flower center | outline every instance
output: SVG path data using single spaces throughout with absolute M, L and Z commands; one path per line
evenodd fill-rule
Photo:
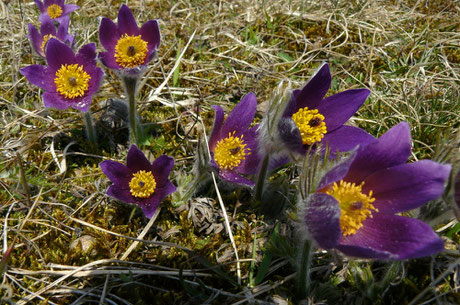
M 118 41 L 115 50 L 115 54 L 116 62 L 122 67 L 127 68 L 131 68 L 135 67 L 144 63 L 148 50 L 147 46 L 148 44 L 146 41 L 142 40 L 140 35 L 138 36 L 131 36 L 125 33 Z
M 379 211 L 371 203 L 376 200 L 372 196 L 372 191 L 370 191 L 368 195 L 362 194 L 362 187 L 364 182 L 359 185 L 355 185 L 355 183 L 344 182 L 342 179 L 337 185 L 336 181 L 333 186 L 326 191 L 326 193 L 334 197 L 339 203 L 341 211 L 340 224 L 343 236 L 355 234 L 359 228 L 363 226 L 363 221 L 368 217 L 372 217 L 372 210 Z
M 310 145 L 316 142 L 320 142 L 321 140 L 327 132 L 326 124 L 325 124 L 323 115 L 319 114 L 317 109 L 309 110 L 308 107 L 300 108 L 296 113 L 293 114 L 292 118 L 295 123 L 299 129 L 301 136 L 303 144 Z
M 41 46 L 41 52 L 44 53 L 45 53 L 45 48 L 46 44 L 49 40 L 49 39 L 53 38 L 57 38 L 55 36 L 51 34 L 46 34 L 48 35 L 43 36 L 43 40 Z
M 148 171 L 141 170 L 134 174 L 129 184 L 131 194 L 135 197 L 142 198 L 147 198 L 151 196 L 155 192 L 156 186 L 156 182 L 152 172 Z
M 215 148 L 214 155 L 215 162 L 223 169 L 227 169 L 231 170 L 241 164 L 242 160 L 244 160 L 246 155 L 250 155 L 250 149 L 246 148 L 246 144 L 244 144 L 243 135 L 239 137 L 234 137 L 235 131 L 231 132 L 233 133 L 229 133 L 228 137 L 224 138 L 217 143 Z
M 54 80 L 56 87 L 57 92 L 69 99 L 78 97 L 82 97 L 88 89 L 89 85 L 90 75 L 85 72 L 82 65 L 74 64 L 66 65 L 68 64 L 63 64 L 59 70 L 55 74 L 56 78 Z
M 48 14 L 51 19 L 54 19 L 59 17 L 62 15 L 63 11 L 61 7 L 62 6 L 60 6 L 56 4 L 51 4 L 53 5 L 48 6 L 47 11 Z

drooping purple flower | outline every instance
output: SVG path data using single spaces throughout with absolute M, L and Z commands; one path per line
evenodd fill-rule
M 92 100 L 91 98 L 97 91 L 103 76 L 103 70 L 97 66 L 95 47 L 94 43 L 83 46 L 76 55 L 70 47 L 52 37 L 47 44 L 45 53 L 48 66 L 38 65 L 27 66 L 19 71 L 33 84 L 44 89 L 43 98 L 45 107 L 50 107 L 60 109 L 66 109 L 70 107 L 84 112 L 88 111 L 90 105 Z
M 368 89 L 353 89 L 344 91 L 326 98 L 324 97 L 330 87 L 331 81 L 331 76 L 328 64 L 324 64 L 310 80 L 303 89 L 293 91 L 292 96 L 278 124 L 279 137 L 288 150 L 304 155 L 309 147 L 321 144 L 325 147 L 327 142 L 333 155 L 337 150 L 342 152 L 351 150 L 360 144 L 367 144 L 375 138 L 361 129 L 355 127 L 343 125 L 360 107 L 364 103 L 370 92 Z
M 443 242 L 430 226 L 417 219 L 401 216 L 397 214 L 414 209 L 438 197 L 443 193 L 444 185 L 451 169 L 451 165 L 444 165 L 428 160 L 405 164 L 412 148 L 408 123 L 400 123 L 367 146 L 361 146 L 345 161 L 333 168 L 322 178 L 316 192 L 306 199 L 303 219 L 311 236 L 319 246 L 326 249 L 335 248 L 350 256 L 365 258 L 398 260 L 421 257 L 437 253 L 444 249 Z
M 258 126 L 250 127 L 255 115 L 257 104 L 255 93 L 248 93 L 234 108 L 229 114 L 224 123 L 224 112 L 222 108 L 216 105 L 212 106 L 215 111 L 215 117 L 214 126 L 209 139 L 209 149 L 211 153 L 211 165 L 218 171 L 219 175 L 223 180 L 238 184 L 253 186 L 254 182 L 241 175 L 252 175 L 257 172 L 260 161 L 260 157 L 258 152 L 257 131 Z
M 174 159 L 165 155 L 160 156 L 151 164 L 140 149 L 133 144 L 128 152 L 126 165 L 111 160 L 107 160 L 100 163 L 100 167 L 105 174 L 113 183 L 107 191 L 107 195 L 126 203 L 137 204 L 143 211 L 146 217 L 151 218 L 157 209 L 160 203 L 165 197 L 174 192 L 176 188 L 168 178 L 174 164 Z
M 28 37 L 30 38 L 33 48 L 37 53 L 43 57 L 45 57 L 45 47 L 50 38 L 55 38 L 69 46 L 72 47 L 74 41 L 74 37 L 68 33 L 68 21 L 60 24 L 57 30 L 54 24 L 51 19 L 45 18 L 40 27 L 40 33 L 30 22 L 28 25 L 30 35 Z
M 101 44 L 107 51 L 99 54 L 99 58 L 104 65 L 110 68 L 133 75 L 141 73 L 150 60 L 154 58 L 157 49 L 160 43 L 160 32 L 157 20 L 149 20 L 139 29 L 135 19 L 131 11 L 127 6 L 123 4 L 120 9 L 118 15 L 118 26 L 108 18 L 103 18 L 99 30 L 99 36 Z
M 56 21 L 60 23 L 68 23 L 69 17 L 69 13 L 73 12 L 79 8 L 79 6 L 74 4 L 64 4 L 64 0 L 44 0 L 44 2 L 38 0 L 34 0 L 39 9 L 41 13 L 39 19 L 40 22 L 44 22 L 48 18 Z

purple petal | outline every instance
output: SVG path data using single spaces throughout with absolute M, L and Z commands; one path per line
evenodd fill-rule
M 73 64 L 77 63 L 76 60 L 75 55 L 71 48 L 55 39 L 51 38 L 47 44 L 46 48 L 46 52 L 45 52 L 48 65 L 53 71 L 57 71 L 64 64 Z
M 373 204 L 381 213 L 388 213 L 392 214 L 407 211 L 418 207 L 429 201 L 437 198 L 442 195 L 444 188 L 444 183 L 448 178 L 451 169 L 451 165 L 444 165 L 428 160 L 422 160 L 417 162 L 408 164 L 404 164 L 381 170 L 367 177 L 362 192 L 367 193 L 372 190 L 373 196 L 376 200 Z
M 162 200 L 167 196 L 172 193 L 175 192 L 176 188 L 168 179 L 166 183 L 162 188 L 157 188 L 154 194 L 150 197 L 145 199 L 137 200 L 137 204 L 140 206 L 144 213 L 147 218 L 151 218 L 154 214 Z
M 56 29 L 54 24 L 52 20 L 48 18 L 47 19 L 43 21 L 40 27 L 41 35 L 42 36 L 46 35 L 50 35 L 50 34 L 54 36 L 56 35 Z
M 35 85 L 47 91 L 54 91 L 55 89 L 54 81 L 52 75 L 50 75 L 49 70 L 46 66 L 38 65 L 30 65 L 20 70 L 21 74 L 23 74 L 31 84 Z
M 118 15 L 118 27 L 120 34 L 124 34 L 125 33 L 129 35 L 133 35 L 135 36 L 139 35 L 139 30 L 137 26 L 136 21 L 130 9 L 124 4 L 123 4 L 120 9 Z
M 307 199 L 307 200 L 304 212 L 304 221 L 311 236 L 321 248 L 327 249 L 335 247 L 338 243 L 341 236 L 340 219 L 341 210 L 338 201 L 333 197 L 329 195 L 321 193 L 316 193 Z
M 239 175 L 236 172 L 228 170 L 221 170 L 219 173 L 219 175 L 223 180 L 236 184 L 251 186 L 251 187 L 254 186 L 254 182 Z
M 104 52 L 100 52 L 99 54 L 99 58 L 104 65 L 109 68 L 112 69 L 116 70 L 120 70 L 121 68 L 116 61 L 114 54 L 114 53 L 113 49 L 112 51 Z
M 214 151 L 214 150 L 215 145 L 216 147 L 217 141 L 221 139 L 221 131 L 223 124 L 224 116 L 224 112 L 223 110 L 220 106 L 214 105 L 212 107 L 215 111 L 215 116 L 213 128 L 210 137 L 209 141 L 209 145 L 210 151 Z
M 41 51 L 42 37 L 36 28 L 30 23 L 28 25 L 31 43 L 34 49 L 39 55 L 44 56 L 43 52 Z
M 295 123 L 290 117 L 286 117 L 280 119 L 278 123 L 278 129 L 279 137 L 284 144 L 288 150 L 296 152 L 300 154 L 305 154 L 306 150 L 303 146 L 303 144 L 299 128 Z
M 334 157 L 337 151 L 341 152 L 345 152 L 353 150 L 356 146 L 360 145 L 364 146 L 376 140 L 374 137 L 363 130 L 357 127 L 349 126 L 344 125 L 330 133 L 327 133 L 324 137 L 321 142 L 324 148 L 327 142 L 330 150 L 330 157 Z
M 121 186 L 113 184 L 114 185 L 111 185 L 107 191 L 107 195 L 124 202 L 127 203 L 134 203 L 136 202 L 135 198 L 131 195 L 130 191 L 129 186 Z
M 128 150 L 127 161 L 127 167 L 134 173 L 135 173 L 142 170 L 146 171 L 150 171 L 154 172 L 152 166 L 152 165 L 141 150 L 135 145 L 131 145 L 131 147 L 129 151 Z
M 63 14 L 59 17 L 52 20 L 59 22 L 57 23 L 62 24 L 63 24 L 71 22 L 70 21 L 70 16 L 67 14 Z
M 400 216 L 377 213 L 371 218 L 366 219 L 363 223 L 363 227 L 359 229 L 357 233 L 343 238 L 337 248 L 341 251 L 348 255 L 353 256 L 369 258 L 408 259 L 421 257 L 431 255 L 442 251 L 444 247 L 442 239 L 432 230 L 430 226 L 419 220 Z
M 359 184 L 369 175 L 379 170 L 405 163 L 410 155 L 411 147 L 411 142 L 409 126 L 406 122 L 402 122 L 389 130 L 378 139 L 367 145 L 359 148 L 355 161 L 351 166 L 346 178 Z
M 295 113 L 301 108 L 307 107 L 310 109 L 316 109 L 329 89 L 331 82 L 331 76 L 329 67 L 327 63 L 324 63 L 318 70 L 296 96 L 296 107 L 294 111 Z
M 244 144 L 246 144 L 246 149 L 250 149 L 250 154 L 246 156 L 239 166 L 235 169 L 238 173 L 251 175 L 256 173 L 259 167 L 260 161 L 261 161 L 261 157 L 259 153 L 257 131 L 259 126 L 257 125 L 242 134 L 245 136 L 243 136 Z
M 35 4 L 36 4 L 40 11 L 41 12 L 45 11 L 44 10 L 44 3 L 42 1 L 38 0 L 34 0 Z
M 83 112 L 87 112 L 88 111 L 91 104 L 92 100 L 91 96 L 85 96 L 85 97 L 70 101 L 69 104 L 70 102 L 71 107 L 75 109 Z
M 95 66 L 97 64 L 96 59 L 96 47 L 94 43 L 91 43 L 84 45 L 78 52 L 76 56 L 77 62 L 81 65 L 85 66 L 87 65 L 91 65 Z
M 172 169 L 174 165 L 174 159 L 166 155 L 162 155 L 157 158 L 152 164 L 153 172 L 157 185 L 157 186 L 161 187 L 169 181 L 168 178 Z
M 43 98 L 44 106 L 50 108 L 54 108 L 62 110 L 66 109 L 72 106 L 68 101 L 66 101 L 62 98 L 61 98 L 59 94 L 55 92 L 46 92 L 43 94 Z
M 104 73 L 101 68 L 98 67 L 94 65 L 95 66 L 85 66 L 85 71 L 92 77 L 89 81 L 88 88 L 87 92 L 85 94 L 86 96 L 91 97 L 97 92 L 100 86 L 100 84 L 104 75 Z
M 319 104 L 317 108 L 319 113 L 323 114 L 325 118 L 324 122 L 326 123 L 327 130 L 329 133 L 333 131 L 343 125 L 350 117 L 354 115 L 364 102 L 370 93 L 369 89 L 353 89 L 344 91 L 326 98 Z
M 109 179 L 115 184 L 122 187 L 129 187 L 129 183 L 133 176 L 132 172 L 128 167 L 121 163 L 115 161 L 109 160 L 105 160 L 99 164 L 100 168 Z
M 269 167 L 269 171 L 272 172 L 270 171 L 276 170 L 290 162 L 290 158 L 287 156 L 283 154 L 281 154 L 279 155 L 271 156 Z
M 256 110 L 257 105 L 257 101 L 256 97 L 254 93 L 250 92 L 245 96 L 242 99 L 234 108 L 229 114 L 224 123 L 222 127 L 222 136 L 226 137 L 234 131 L 236 131 L 235 136 L 238 136 L 249 128 L 254 118 Z
M 356 152 L 353 152 L 350 156 L 343 160 L 324 175 L 319 184 L 317 188 L 319 190 L 320 190 L 333 183 L 342 180 L 347 174 L 351 165 L 353 162 L 356 156 Z
M 77 11 L 75 10 L 79 9 L 79 6 L 75 4 L 67 4 L 63 6 L 63 15 L 67 15 L 72 12 Z
M 144 24 L 141 28 L 140 30 L 141 38 L 148 43 L 148 48 L 149 52 L 153 52 L 159 46 L 160 42 L 160 33 L 158 23 L 156 20 L 150 20 Z
M 103 18 L 100 25 L 99 30 L 99 39 L 102 45 L 105 49 L 109 51 L 114 50 L 120 36 L 118 29 L 116 25 L 113 21 L 108 18 Z

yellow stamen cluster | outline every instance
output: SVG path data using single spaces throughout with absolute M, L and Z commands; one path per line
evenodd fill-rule
M 296 113 L 293 114 L 292 118 L 295 123 L 299 129 L 301 134 L 303 144 L 310 145 L 316 142 L 320 142 L 324 136 L 327 132 L 326 124 L 325 124 L 323 115 L 319 114 L 317 109 L 309 110 L 308 107 L 300 108 Z
M 239 137 L 235 137 L 235 131 L 231 132 L 227 137 L 221 140 L 217 143 L 214 152 L 214 158 L 219 167 L 223 169 L 227 169 L 231 170 L 236 167 L 239 166 L 246 156 L 250 154 L 250 149 L 246 148 L 246 144 L 244 144 L 243 135 Z
M 48 6 L 47 11 L 48 14 L 51 19 L 54 19 L 59 17 L 62 15 L 63 11 L 62 7 L 56 4 L 51 4 L 53 5 Z
M 364 182 L 359 185 L 355 185 L 355 183 L 344 182 L 342 179 L 339 184 L 335 183 L 330 189 L 326 190 L 326 193 L 334 197 L 339 203 L 341 209 L 340 224 L 343 236 L 354 234 L 363 226 L 363 221 L 368 217 L 372 217 L 372 210 L 379 211 L 371 203 L 375 201 L 375 198 L 372 198 L 372 191 L 370 191 L 368 195 L 362 194 L 362 187 Z
M 89 85 L 89 81 L 91 78 L 89 74 L 85 72 L 82 65 L 74 64 L 63 64 L 60 69 L 56 72 L 54 81 L 55 83 L 57 92 L 66 98 L 72 99 L 70 98 L 82 97 L 88 89 Z
M 151 196 L 155 192 L 156 186 L 156 182 L 152 172 L 142 170 L 135 173 L 129 184 L 131 194 L 135 197 L 142 198 L 147 198 Z
M 126 68 L 133 68 L 144 63 L 148 51 L 147 47 L 148 43 L 142 39 L 140 35 L 138 36 L 131 36 L 125 33 L 118 41 L 115 50 L 115 57 L 116 61 L 121 67 Z
M 48 34 L 44 36 L 43 39 L 41 46 L 41 52 L 44 53 L 45 53 L 45 48 L 46 44 L 49 40 L 49 39 L 53 38 L 57 38 L 55 36 L 51 34 Z

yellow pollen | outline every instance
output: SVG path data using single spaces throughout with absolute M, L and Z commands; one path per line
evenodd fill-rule
M 372 210 L 379 211 L 371 204 L 376 200 L 372 196 L 372 191 L 370 191 L 368 195 L 362 194 L 362 187 L 364 182 L 359 185 L 355 185 L 355 183 L 344 182 L 342 179 L 339 184 L 335 183 L 332 187 L 325 191 L 328 194 L 334 197 L 339 203 L 341 209 L 340 224 L 343 236 L 355 234 L 363 225 L 363 221 L 368 217 L 372 217 Z
M 219 166 L 220 168 L 232 170 L 234 168 L 240 165 L 247 155 L 251 154 L 250 149 L 246 148 L 246 144 L 244 144 L 243 135 L 239 137 L 235 137 L 235 131 L 231 132 L 227 137 L 221 140 L 217 143 L 214 152 L 214 157 L 215 161 Z
M 135 197 L 142 198 L 147 198 L 151 196 L 155 192 L 156 186 L 156 182 L 152 172 L 149 172 L 142 170 L 134 174 L 129 184 L 131 194 Z
M 308 107 L 300 108 L 296 113 L 293 114 L 292 118 L 295 123 L 299 129 L 302 139 L 303 144 L 310 145 L 316 142 L 320 142 L 324 136 L 327 132 L 326 124 L 325 124 L 323 115 L 319 114 L 317 109 L 309 110 Z
M 147 47 L 148 43 L 142 39 L 140 35 L 138 36 L 131 36 L 125 33 L 118 41 L 115 50 L 115 57 L 116 61 L 121 67 L 126 68 L 131 68 L 135 67 L 144 63 L 148 51 Z
M 48 6 L 47 11 L 48 14 L 51 19 L 54 19 L 59 17 L 62 15 L 63 11 L 61 7 L 62 6 L 60 6 L 56 4 L 51 4 L 53 5 Z
M 41 52 L 44 53 L 46 44 L 49 40 L 49 39 L 53 38 L 57 38 L 54 35 L 48 34 L 43 37 L 43 41 L 41 47 Z
M 69 99 L 78 97 L 82 97 L 88 89 L 89 85 L 90 75 L 85 72 L 82 65 L 74 64 L 66 65 L 68 64 L 63 64 L 59 70 L 55 74 L 56 78 L 54 80 L 56 87 L 57 92 Z

